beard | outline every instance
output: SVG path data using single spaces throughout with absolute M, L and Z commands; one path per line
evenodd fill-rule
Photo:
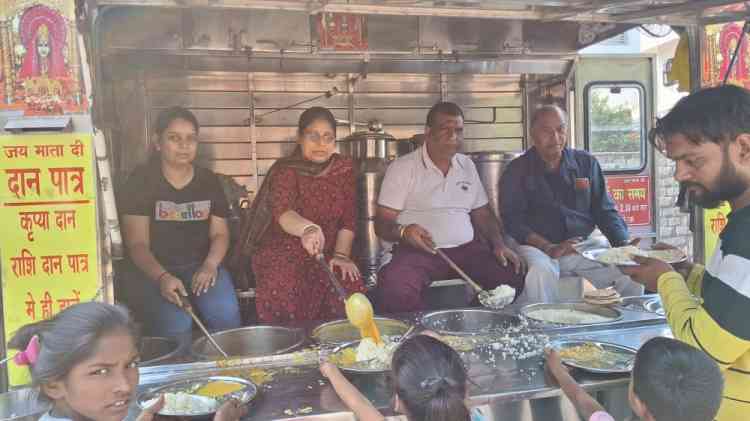
M 690 192 L 696 192 L 694 199 L 695 203 L 706 209 L 713 209 L 717 208 L 725 201 L 730 201 L 742 195 L 748 188 L 748 183 L 738 175 L 736 169 L 729 159 L 725 149 L 721 170 L 714 190 L 710 190 L 700 183 L 688 182 L 684 182 L 680 184 L 682 188 L 691 189 Z

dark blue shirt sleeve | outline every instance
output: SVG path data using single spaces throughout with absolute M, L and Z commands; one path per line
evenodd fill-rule
M 500 209 L 505 229 L 513 238 L 521 244 L 525 244 L 527 236 L 534 231 L 526 224 L 526 218 L 529 202 L 523 187 L 521 173 L 521 161 L 514 165 L 512 163 L 502 176 L 501 180 Z
M 592 194 L 592 211 L 595 223 L 607 238 L 613 247 L 619 247 L 624 245 L 628 242 L 629 234 L 627 226 L 617 210 L 615 204 L 607 191 L 604 176 L 601 168 L 597 160 L 592 158 L 591 166 Z

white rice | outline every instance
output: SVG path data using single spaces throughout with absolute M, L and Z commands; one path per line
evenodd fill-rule
M 184 392 L 164 393 L 165 405 L 158 414 L 172 416 L 180 416 L 204 414 L 214 412 L 218 409 L 218 402 L 212 398 L 190 394 Z M 147 408 L 153 405 L 158 401 L 158 397 L 144 403 L 144 406 Z
M 527 313 L 527 317 L 538 320 L 550 323 L 567 324 L 585 324 L 604 323 L 612 321 L 612 318 L 582 311 L 573 309 L 539 309 Z

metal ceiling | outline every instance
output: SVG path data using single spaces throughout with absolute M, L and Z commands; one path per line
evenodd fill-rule
M 533 0 L 529 1 L 507 0 L 333 0 L 329 1 L 313 0 L 309 1 L 303 0 L 99 0 L 95 3 L 101 6 L 116 5 L 193 8 L 246 9 L 301 11 L 311 14 L 326 12 L 377 15 L 464 17 L 478 18 L 553 21 L 605 22 L 624 23 L 654 23 L 676 25 L 686 25 L 718 22 L 742 19 L 750 16 L 746 2 L 731 0 Z M 735 7 L 722 8 L 731 5 Z

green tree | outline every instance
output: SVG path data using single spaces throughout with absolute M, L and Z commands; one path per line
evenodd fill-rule
M 614 103 L 610 100 L 609 90 L 599 89 L 592 91 L 589 107 L 589 120 L 590 128 L 589 144 L 591 152 L 636 152 L 640 151 L 641 137 L 639 120 L 640 114 L 637 104 L 630 104 L 626 102 Z M 634 113 L 638 118 L 633 118 Z

